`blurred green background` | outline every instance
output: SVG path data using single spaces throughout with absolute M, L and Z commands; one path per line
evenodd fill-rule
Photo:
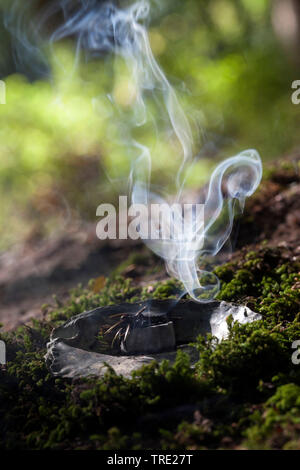
M 128 75 L 124 70 L 124 65 L 107 56 L 86 62 L 82 60 L 74 71 L 74 45 L 71 40 L 55 46 L 54 55 L 48 55 L 50 78 L 41 77 L 28 65 L 22 67 L 14 63 L 15 37 L 1 25 L 0 74 L 6 85 L 6 104 L 0 107 L 0 250 L 4 249 L 17 242 L 25 239 L 37 241 L 58 231 L 65 231 L 84 220 L 96 221 L 96 208 L 100 203 L 113 201 L 119 193 L 126 194 L 127 181 L 131 160 L 131 149 L 122 142 L 123 126 L 130 103 L 128 99 Z M 219 160 L 249 148 L 257 148 L 264 162 L 281 157 L 296 148 L 299 143 L 300 106 L 292 105 L 291 98 L 293 80 L 300 79 L 299 32 L 300 12 L 298 0 L 189 0 L 183 1 L 152 1 L 152 18 L 149 25 L 150 40 L 156 58 L 178 93 L 181 102 L 191 122 L 195 137 L 195 154 L 199 157 L 187 179 L 188 187 L 196 189 L 208 180 L 211 170 Z M 146 126 L 137 135 L 153 150 L 153 183 L 171 187 L 180 162 L 179 152 L 174 141 Z M 1 18 L 6 14 L 7 2 L 1 1 Z M 108 96 L 112 96 L 120 108 L 117 113 Z

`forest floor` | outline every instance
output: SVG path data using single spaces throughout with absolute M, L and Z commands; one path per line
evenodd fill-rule
M 134 375 L 132 379 L 125 379 L 111 372 L 103 379 L 96 378 L 75 380 L 52 378 L 44 363 L 45 346 L 52 328 L 61 324 L 74 315 L 97 306 L 135 300 L 143 297 L 166 298 L 176 295 L 176 282 L 169 280 L 162 263 L 141 244 L 127 241 L 102 242 L 96 239 L 94 224 L 86 224 L 78 231 L 32 245 L 28 242 L 0 257 L 0 279 L 2 338 L 7 344 L 8 365 L 0 371 L 0 448 L 52 449 L 89 448 L 103 449 L 176 448 L 202 449 L 221 448 L 285 448 L 300 449 L 300 366 L 292 363 L 292 343 L 300 338 L 300 153 L 268 166 L 259 190 L 247 203 L 245 213 L 240 223 L 236 248 L 230 260 L 214 270 L 222 282 L 219 299 L 246 304 L 263 316 L 261 321 L 242 326 L 230 323 L 230 337 L 215 346 L 211 338 L 199 338 L 196 345 L 200 358 L 195 367 L 190 366 L 188 357 L 180 353 L 174 365 L 153 363 Z

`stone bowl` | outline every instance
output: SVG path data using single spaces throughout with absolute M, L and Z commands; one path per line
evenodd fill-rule
M 71 377 L 79 377 L 93 375 L 102 376 L 110 366 L 119 374 L 129 377 L 133 371 L 155 360 L 160 361 L 166 358 L 172 362 L 176 359 L 177 350 L 182 349 L 189 353 L 193 364 L 198 358 L 195 349 L 189 344 L 195 341 L 198 336 L 210 333 L 219 341 L 227 337 L 228 331 L 226 319 L 231 314 L 235 322 L 246 323 L 261 319 L 260 315 L 252 311 L 247 307 L 230 303 L 215 301 L 201 304 L 190 300 L 148 300 L 143 302 L 133 303 L 126 303 L 98 308 L 75 316 L 63 325 L 53 330 L 47 348 L 46 363 L 52 374 L 56 376 Z M 111 347 L 119 326 L 121 330 L 117 347 Z M 99 339 L 100 331 L 106 331 L 105 335 Z M 105 336 L 106 341 L 101 342 Z

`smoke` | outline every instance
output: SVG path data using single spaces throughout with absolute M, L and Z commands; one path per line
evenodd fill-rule
M 133 139 L 132 129 L 143 125 L 153 118 L 148 111 L 145 97 L 150 93 L 159 101 L 163 102 L 168 124 L 168 135 L 180 143 L 181 159 L 176 178 L 177 193 L 175 203 L 179 203 L 184 185 L 185 170 L 194 162 L 193 149 L 194 145 L 192 131 L 188 120 L 173 88 L 155 59 L 151 49 L 146 24 L 149 19 L 150 4 L 145 0 L 121 8 L 111 3 L 105 3 L 94 0 L 83 0 L 74 2 L 67 0 L 54 3 L 39 22 L 39 30 L 44 20 L 60 10 L 63 16 L 63 24 L 52 33 L 50 44 L 68 37 L 76 38 L 76 61 L 82 51 L 92 55 L 113 53 L 125 60 L 135 94 L 131 101 L 133 116 L 127 138 L 132 148 L 139 152 L 139 156 L 133 160 L 130 177 L 132 202 L 136 204 L 166 203 L 161 197 L 151 191 L 151 167 L 152 159 L 150 149 Z M 257 151 L 251 149 L 227 159 L 218 165 L 211 176 L 204 204 L 204 222 L 196 213 L 190 218 L 188 228 L 180 238 L 166 240 L 148 239 L 146 242 L 149 248 L 164 259 L 169 273 L 181 281 L 186 291 L 196 300 L 207 301 L 211 300 L 218 290 L 218 279 L 210 273 L 209 282 L 203 282 L 207 273 L 199 268 L 199 264 L 204 257 L 217 255 L 230 237 L 236 212 L 243 210 L 245 199 L 253 194 L 260 182 L 262 174 L 261 160 Z M 182 213 L 179 209 L 174 211 L 175 215 L 171 222 L 173 234 L 182 223 Z M 19 25 L 17 36 L 27 51 L 32 50 L 27 38 Z

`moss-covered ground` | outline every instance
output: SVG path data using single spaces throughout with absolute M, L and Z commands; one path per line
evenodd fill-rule
M 0 338 L 6 342 L 8 364 L 0 370 L 0 448 L 5 449 L 219 449 L 225 448 L 268 449 L 300 449 L 300 364 L 292 362 L 292 355 L 297 358 L 297 351 L 291 347 L 294 341 L 300 340 L 300 267 L 298 257 L 291 255 L 289 246 L 271 246 L 267 241 L 250 248 L 245 247 L 237 253 L 231 261 L 214 269 L 221 281 L 221 290 L 217 298 L 245 304 L 262 315 L 262 320 L 246 325 L 238 325 L 228 318 L 230 336 L 219 344 L 214 337 L 200 337 L 196 343 L 199 359 L 195 367 L 191 367 L 188 356 L 180 351 L 174 366 L 165 361 L 160 365 L 154 362 L 137 372 L 129 379 L 118 376 L 111 370 L 101 379 L 94 378 L 77 380 L 54 378 L 47 369 L 44 360 L 46 346 L 51 330 L 76 314 L 99 306 L 144 298 L 168 298 L 176 295 L 178 284 L 172 280 L 155 283 L 149 288 L 140 286 L 129 278 L 120 275 L 124 267 L 104 282 L 98 280 L 97 290 L 93 281 L 87 288 L 79 287 L 70 292 L 70 298 L 64 305 L 57 300 L 55 306 L 43 305 L 44 318 L 12 332 L 0 334 Z M 142 257 L 138 262 L 143 265 Z

